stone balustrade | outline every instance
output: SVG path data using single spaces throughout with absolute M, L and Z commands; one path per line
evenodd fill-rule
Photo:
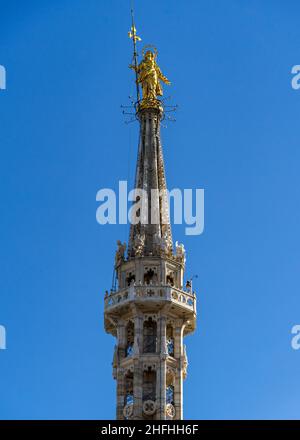
M 169 300 L 196 313 L 196 295 L 168 285 L 153 285 L 132 285 L 127 288 L 121 289 L 115 292 L 112 292 L 105 297 L 105 310 L 107 311 L 117 306 L 121 303 L 130 302 L 128 301 L 141 299 L 150 301 Z

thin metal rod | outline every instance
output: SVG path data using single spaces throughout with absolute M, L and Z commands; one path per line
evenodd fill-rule
M 135 70 L 136 78 L 136 86 L 137 98 L 137 102 L 141 101 L 140 100 L 140 94 L 138 82 L 138 74 L 137 69 L 138 65 L 138 61 L 137 57 L 138 57 L 136 45 L 136 36 L 135 32 L 134 16 L 133 3 L 132 1 L 131 14 L 132 21 L 132 25 L 133 39 L 132 37 L 134 53 L 133 54 Z

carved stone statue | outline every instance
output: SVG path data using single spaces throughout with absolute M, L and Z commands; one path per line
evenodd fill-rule
M 115 266 L 117 267 L 125 260 L 126 244 L 124 241 L 123 245 L 119 239 L 117 242 L 117 245 L 118 247 L 115 256 Z
M 188 361 L 186 350 L 186 346 L 184 344 L 183 359 L 183 375 L 185 379 L 187 375 Z
M 186 252 L 183 244 L 179 244 L 177 240 L 175 244 L 176 252 L 176 258 L 183 264 L 185 264 L 186 260 Z
M 140 352 L 139 347 L 139 337 L 137 336 L 134 342 L 133 349 L 134 356 L 135 355 L 139 355 Z
M 141 256 L 143 252 L 144 248 L 145 240 L 145 235 L 143 234 L 137 234 L 134 240 L 134 247 L 135 255 L 137 256 Z
M 156 62 L 157 53 L 153 53 L 152 51 L 148 50 L 144 55 L 144 57 L 140 64 L 136 67 L 133 65 L 128 66 L 137 71 L 138 83 L 140 83 L 142 88 L 142 96 L 143 94 L 142 106 L 151 105 L 157 101 L 157 96 L 163 96 L 163 91 L 160 82 L 161 81 L 168 85 L 172 83 L 163 75 L 159 67 Z

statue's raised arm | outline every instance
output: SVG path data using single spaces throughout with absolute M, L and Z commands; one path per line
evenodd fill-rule
M 157 70 L 158 78 L 162 81 L 167 85 L 171 85 L 171 83 L 168 79 L 168 78 L 163 75 L 159 67 L 158 66 L 157 64 L 156 67 L 157 65 Z

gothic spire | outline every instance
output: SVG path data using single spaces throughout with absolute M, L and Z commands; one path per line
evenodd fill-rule
M 190 282 L 188 289 L 184 288 L 185 253 L 184 246 L 177 243 L 175 256 L 173 252 L 172 239 L 164 164 L 160 133 L 160 127 L 164 112 L 162 102 L 159 98 L 163 92 L 161 83 L 170 84 L 157 65 L 157 49 L 144 49 L 142 61 L 138 64 L 136 46 L 138 39 L 133 21 L 129 35 L 134 44 L 134 57 L 131 67 L 135 72 L 137 89 L 136 115 L 140 125 L 140 130 L 135 182 L 136 191 L 131 209 L 132 216 L 127 259 L 125 254 L 126 244 L 119 241 L 114 264 L 117 283 L 110 293 L 106 292 L 104 299 L 104 323 L 106 332 L 117 338 L 113 358 L 113 376 L 116 380 L 116 416 L 118 420 L 181 420 L 183 416 L 183 381 L 187 373 L 187 358 L 183 340 L 184 336 L 194 331 L 196 324 L 196 298 Z
M 136 102 L 137 116 L 140 123 L 140 132 L 135 181 L 135 189 L 142 190 L 142 195 L 137 192 L 136 201 L 140 201 L 140 206 L 146 207 L 146 211 L 139 212 L 139 222 L 131 224 L 128 248 L 128 257 L 151 255 L 172 255 L 172 237 L 169 216 L 169 211 L 165 173 L 160 131 L 160 123 L 163 116 L 163 109 L 162 102 L 157 98 L 163 94 L 161 81 L 170 86 L 170 81 L 163 75 L 156 61 L 157 57 L 157 49 L 147 45 L 147 50 L 143 50 L 143 60 L 138 65 L 136 54 L 136 43 L 137 39 L 135 27 L 133 22 L 130 35 L 134 42 L 134 64 L 128 66 L 136 72 L 137 94 L 139 95 L 139 84 L 142 89 L 142 98 Z

